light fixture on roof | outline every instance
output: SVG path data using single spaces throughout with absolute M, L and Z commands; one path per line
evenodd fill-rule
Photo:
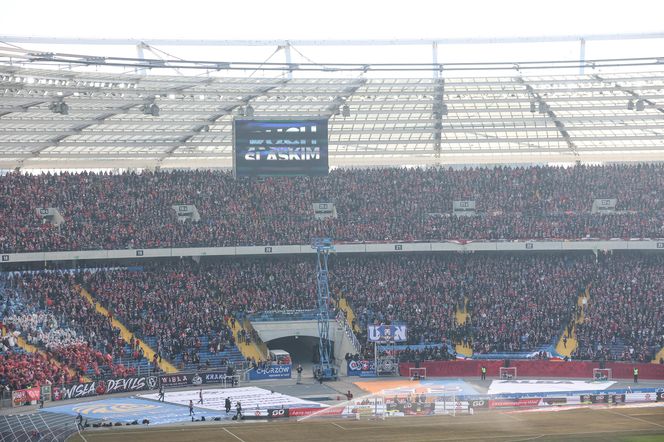
M 68 115 L 69 106 L 63 101 L 61 100 L 60 100 L 52 102 L 49 106 L 49 110 L 50 110 L 54 113 L 64 115 Z
M 531 101 L 530 104 L 530 111 L 531 113 L 535 113 L 536 111 L 536 105 L 535 101 Z
M 247 104 L 244 109 L 244 116 L 247 117 L 253 117 L 254 115 L 254 108 L 249 104 Z
M 633 100 L 629 100 L 627 104 L 627 109 L 630 110 L 634 110 L 634 102 Z
M 645 104 L 644 100 L 640 99 L 636 101 L 635 108 L 636 111 L 643 111 L 645 108 Z
M 350 115 L 350 109 L 348 105 L 346 104 L 344 104 L 341 109 L 341 115 L 344 117 L 349 117 Z
M 545 113 L 549 111 L 549 107 L 545 102 L 541 101 L 539 103 L 539 113 Z
M 447 104 L 437 101 L 435 101 L 433 107 L 433 114 L 435 118 L 440 118 L 443 116 L 448 115 L 448 108 Z
M 142 106 L 142 111 L 144 115 L 150 115 L 156 117 L 160 115 L 160 110 L 157 104 L 153 102 L 149 103 L 147 103 Z

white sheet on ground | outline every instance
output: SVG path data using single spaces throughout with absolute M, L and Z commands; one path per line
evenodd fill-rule
M 225 410 L 225 399 L 229 397 L 232 404 L 232 411 L 235 412 L 236 403 L 240 401 L 245 412 L 251 411 L 257 409 L 264 410 L 276 408 L 303 407 L 315 408 L 316 407 L 325 407 L 321 403 L 310 401 L 260 388 L 254 387 L 242 387 L 238 388 L 218 389 L 207 389 L 203 390 L 203 404 L 198 404 L 199 398 L 199 390 L 175 391 L 165 391 L 165 402 L 188 406 L 191 399 L 196 407 L 214 410 Z M 158 393 L 145 394 L 138 395 L 138 397 L 155 400 L 158 400 Z
M 577 391 L 585 391 L 604 390 L 610 388 L 616 381 L 608 381 L 598 382 L 594 381 L 568 380 L 526 380 L 518 379 L 516 380 L 493 380 L 487 394 L 492 395 L 512 393 L 543 393 L 554 392 Z

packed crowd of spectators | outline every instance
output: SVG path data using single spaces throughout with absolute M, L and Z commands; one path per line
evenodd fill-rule
M 75 278 L 71 273 L 57 272 L 13 274 L 9 279 L 5 292 L 14 292 L 13 296 L 22 300 L 22 306 L 3 319 L 9 329 L 19 331 L 32 343 L 48 351 L 50 355 L 70 368 L 80 377 L 123 377 L 135 374 L 137 369 L 115 362 L 116 358 L 131 357 L 119 329 L 112 326 L 111 319 L 97 312 L 91 304 L 77 292 Z M 57 337 L 65 338 L 58 342 Z
M 161 356 L 173 361 L 181 355 L 184 363 L 200 363 L 198 354 L 201 347 L 201 337 L 207 337 L 209 353 L 218 353 L 235 344 L 235 338 L 228 325 L 232 312 L 242 310 L 249 306 L 260 309 L 268 309 L 278 293 L 285 295 L 289 287 L 283 286 L 279 292 L 275 276 L 269 277 L 258 271 L 258 266 L 243 267 L 237 263 L 213 269 L 187 261 L 183 263 L 156 265 L 140 270 L 130 270 L 102 271 L 86 274 L 85 281 L 93 295 L 135 333 L 145 339 L 155 337 L 157 344 L 156 352 Z M 256 282 L 263 277 L 263 285 Z
M 563 238 L 664 238 L 664 199 L 660 196 L 664 183 L 664 165 L 613 165 L 604 166 L 491 168 L 334 170 L 326 177 L 288 177 L 253 180 L 233 178 L 229 172 L 211 171 L 129 172 L 121 174 L 72 173 L 36 175 L 12 173 L 0 177 L 0 252 L 205 246 L 230 246 L 276 244 L 308 244 L 312 237 L 329 236 L 338 241 L 524 239 Z M 610 216 L 590 215 L 591 206 L 595 198 L 616 198 L 618 214 Z M 478 217 L 451 217 L 453 200 L 475 200 Z M 313 202 L 335 202 L 338 215 L 337 219 L 315 220 L 312 211 Z M 202 219 L 197 222 L 179 222 L 172 205 L 194 204 Z M 65 219 L 59 227 L 42 223 L 36 208 L 56 207 Z
M 452 359 L 454 344 L 469 344 L 475 353 L 536 351 L 555 343 L 572 319 L 578 316 L 578 296 L 590 286 L 591 297 L 584 311 L 585 322 L 577 327 L 580 349 L 573 357 L 581 359 L 615 359 L 647 361 L 664 345 L 664 258 L 654 255 L 598 253 L 550 255 L 519 254 L 413 254 L 361 256 L 339 255 L 331 257 L 329 279 L 334 297 L 344 296 L 354 310 L 359 330 L 366 330 L 368 324 L 407 323 L 409 345 L 425 345 L 423 349 L 402 352 L 399 358 Z M 311 309 L 316 307 L 315 262 L 309 257 L 300 257 L 191 260 L 153 262 L 144 268 L 103 269 L 82 273 L 78 279 L 115 316 L 142 339 L 155 338 L 159 357 L 196 362 L 199 351 L 222 352 L 236 341 L 227 323 L 254 312 Z M 103 373 L 102 365 L 113 370 L 112 357 L 124 346 L 108 318 L 100 315 L 77 293 L 72 292 L 75 279 L 71 274 L 55 272 L 14 276 L 9 283 L 35 311 L 11 312 L 20 321 L 7 323 L 47 349 L 50 329 L 74 330 L 71 338 L 83 337 L 86 342 L 55 348 L 54 353 L 65 365 L 82 371 L 92 367 Z M 464 324 L 457 324 L 457 310 L 469 314 Z M 609 350 L 617 344 L 624 346 L 618 353 Z M 254 339 L 249 333 L 239 337 L 245 341 Z M 367 337 L 360 332 L 360 342 L 367 343 Z
M 540 257 L 536 256 L 412 255 L 366 257 L 338 256 L 330 260 L 330 281 L 333 294 L 345 296 L 355 311 L 357 324 L 362 331 L 371 323 L 405 322 L 409 325 L 409 344 L 444 344 L 469 343 L 477 353 L 530 350 L 552 343 L 574 314 L 579 293 L 583 291 L 592 272 L 594 255 Z M 144 338 L 157 337 L 159 354 L 171 360 L 196 348 L 199 337 L 204 336 L 222 348 L 235 342 L 226 322 L 234 317 L 262 311 L 311 309 L 316 307 L 315 264 L 303 256 L 277 260 L 255 259 L 210 261 L 199 264 L 189 260 L 151 265 L 142 269 L 98 271 L 86 274 L 85 281 L 91 292 L 129 328 Z M 456 323 L 455 314 L 460 308 L 467 308 L 470 317 L 463 326 Z M 238 337 L 243 342 L 251 341 L 250 335 L 243 334 Z
M 349 300 L 357 316 L 361 330 L 366 330 L 367 325 L 400 321 L 408 324 L 409 344 L 451 343 L 472 344 L 473 352 L 480 353 L 532 350 L 555 339 L 573 314 L 579 292 L 583 290 L 593 263 L 591 256 L 567 257 L 510 256 L 438 255 L 427 256 L 402 255 L 369 258 L 339 257 L 333 262 L 331 282 Z M 464 325 L 457 324 L 455 318 L 456 311 L 465 307 L 469 315 Z
M 85 342 L 84 337 L 77 336 L 76 331 L 68 328 L 59 327 L 58 323 L 54 315 L 44 311 L 40 311 L 29 314 L 14 315 L 3 318 L 3 322 L 11 327 L 11 328 L 21 330 L 27 343 L 33 345 L 42 347 L 52 351 L 62 347 L 81 344 Z
M 576 353 L 576 358 L 602 360 L 626 360 L 644 362 L 650 362 L 664 345 L 664 256 L 652 256 L 637 258 L 629 258 L 622 256 L 601 256 L 590 286 L 590 298 L 584 310 L 584 322 L 576 327 L 579 346 Z
M 72 380 L 65 369 L 57 365 L 42 354 L 38 353 L 25 353 L 11 349 L 5 352 L 0 352 L 0 388 L 8 387 L 11 391 L 41 385 L 58 384 Z

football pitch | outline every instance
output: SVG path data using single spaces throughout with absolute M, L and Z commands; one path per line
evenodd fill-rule
M 128 440 L 140 442 L 145 441 L 208 441 L 249 442 L 284 441 L 297 442 L 326 441 L 360 442 L 375 441 L 452 441 L 456 440 L 519 441 L 560 441 L 564 440 L 587 441 L 664 441 L 664 407 L 643 407 L 637 408 L 615 407 L 595 407 L 572 410 L 537 412 L 491 411 L 479 412 L 473 415 L 422 417 L 396 417 L 384 419 L 305 419 L 299 422 L 293 421 L 223 423 L 215 422 L 196 422 L 172 426 L 132 427 L 87 430 L 83 434 L 86 441 L 115 441 Z M 84 441 L 79 435 L 73 435 L 69 441 Z

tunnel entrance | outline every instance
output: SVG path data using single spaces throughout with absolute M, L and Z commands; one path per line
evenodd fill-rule
M 310 336 L 290 336 L 276 339 L 266 342 L 269 349 L 281 349 L 290 353 L 292 361 L 294 365 L 301 364 L 306 367 L 312 365 L 318 358 L 318 350 L 319 338 Z M 332 341 L 332 349 L 334 344 Z

